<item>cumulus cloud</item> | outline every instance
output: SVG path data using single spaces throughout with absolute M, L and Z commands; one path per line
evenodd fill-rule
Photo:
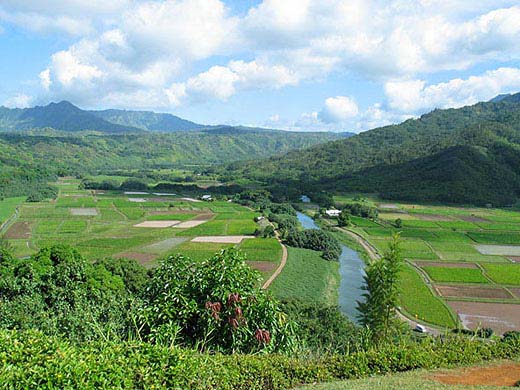
M 460 107 L 491 99 L 499 94 L 520 91 L 520 68 L 503 67 L 495 70 L 489 71 L 477 76 L 472 76 L 465 79 L 456 78 L 446 82 L 429 85 L 424 81 L 420 80 L 400 81 L 393 81 L 385 83 L 385 91 L 389 106 L 393 109 L 401 112 L 418 113 L 437 108 Z
M 3 0 L 0 5 L 0 21 L 41 32 L 60 31 L 79 36 L 75 43 L 53 55 L 48 66 L 40 71 L 40 84 L 47 97 L 72 98 L 80 104 L 100 104 L 117 101 L 129 103 L 128 107 L 168 107 L 214 99 L 225 100 L 242 91 L 260 89 L 277 89 L 322 80 L 333 74 L 352 74 L 384 84 L 392 108 L 399 107 L 400 112 L 415 112 L 432 104 L 425 95 L 435 94 L 419 79 L 442 70 L 460 70 L 489 61 L 511 61 L 520 60 L 520 7 L 516 0 L 482 0 L 469 7 L 459 0 L 263 0 L 242 16 L 235 16 L 222 0 L 92 0 L 88 2 L 80 0 Z M 316 114 L 322 123 L 338 123 L 360 114 L 353 103 L 336 96 Z M 454 96 L 453 101 L 471 101 L 470 97 Z
M 338 96 L 334 97 L 330 97 L 325 100 L 324 108 L 320 111 L 319 116 L 320 120 L 326 123 L 330 123 L 343 122 L 352 118 L 358 115 L 359 111 L 358 105 L 353 98 L 344 96 Z

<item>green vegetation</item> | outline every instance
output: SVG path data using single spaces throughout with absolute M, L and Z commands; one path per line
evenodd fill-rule
M 462 268 L 453 268 L 431 267 L 423 267 L 424 271 L 427 273 L 430 278 L 436 282 L 455 283 L 489 283 L 489 280 L 484 277 L 480 269 Z
M 0 200 L 0 225 L 10 218 L 14 213 L 16 208 L 25 200 L 25 197 L 16 197 L 14 198 L 8 198 Z
M 388 341 L 390 335 L 394 332 L 397 321 L 397 310 L 399 294 L 399 278 L 403 260 L 399 245 L 399 235 L 393 237 L 388 249 L 381 258 L 372 260 L 365 269 L 364 284 L 363 288 L 366 292 L 363 295 L 365 299 L 357 305 L 360 313 L 360 321 L 362 325 L 369 328 L 372 334 L 372 339 L 378 342 Z
M 486 263 L 482 265 L 488 277 L 496 283 L 508 285 L 520 286 L 520 264 L 492 264 Z
M 421 277 L 413 267 L 409 265 L 405 265 L 401 271 L 400 280 L 400 304 L 412 318 L 417 318 L 418 320 L 427 322 L 436 325 L 454 328 L 456 325 L 454 318 L 447 306 L 443 303 L 441 299 L 435 296 L 428 286 L 424 282 Z
M 299 299 L 309 302 L 319 302 L 328 305 L 337 305 L 337 297 L 339 284 L 338 263 L 325 260 L 321 257 L 320 252 L 304 249 L 288 247 L 288 260 L 283 272 L 275 280 L 270 288 L 273 294 L 278 298 L 282 300 Z
M 520 344 L 512 339 L 491 343 L 459 337 L 448 337 L 445 341 L 427 339 L 418 343 L 389 344 L 380 348 L 348 354 L 319 358 L 290 357 L 279 355 L 207 355 L 176 347 L 156 346 L 141 342 L 128 342 L 118 343 L 107 341 L 77 345 L 57 337 L 48 337 L 36 332 L 18 332 L 0 331 L 0 381 L 6 388 L 21 389 L 38 387 L 95 389 L 100 388 L 154 388 L 283 390 L 304 384 L 361 378 L 425 368 L 432 369 L 479 363 L 493 359 L 517 358 L 520 354 Z
M 445 203 L 508 205 L 516 203 L 520 186 L 518 136 L 520 117 L 520 107 L 517 94 L 498 102 L 487 102 L 457 109 L 436 110 L 419 118 L 365 132 L 350 138 L 312 147 L 301 151 L 294 151 L 262 161 L 233 163 L 221 176 L 229 181 L 246 177 L 260 182 L 275 194 L 295 199 L 301 194 L 319 194 L 323 189 L 332 193 L 341 193 L 346 190 L 364 193 L 378 193 L 382 198 L 409 201 L 435 201 Z

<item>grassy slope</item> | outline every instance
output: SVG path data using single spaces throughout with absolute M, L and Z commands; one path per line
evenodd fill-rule
M 319 252 L 305 249 L 293 248 L 289 247 L 287 264 L 282 272 L 273 283 L 270 289 L 277 298 L 282 299 L 299 298 L 311 302 L 319 302 L 330 305 L 337 305 L 338 299 L 339 275 L 338 271 L 339 263 L 323 260 Z

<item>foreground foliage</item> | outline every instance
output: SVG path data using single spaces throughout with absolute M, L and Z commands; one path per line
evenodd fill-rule
M 517 358 L 520 354 L 520 341 L 513 337 L 492 343 L 451 336 L 444 341 L 428 339 L 415 343 L 410 342 L 398 345 L 386 345 L 378 349 L 344 355 L 337 355 L 316 359 L 295 358 L 279 355 L 209 355 L 178 348 L 171 348 L 139 342 L 94 342 L 76 345 L 59 338 L 46 336 L 38 332 L 24 332 L 0 331 L 0 382 L 6 388 L 18 389 L 31 388 L 72 388 L 77 389 L 122 388 L 235 389 L 286 389 L 302 384 L 344 379 L 351 379 L 421 368 L 427 369 L 475 363 L 495 358 Z

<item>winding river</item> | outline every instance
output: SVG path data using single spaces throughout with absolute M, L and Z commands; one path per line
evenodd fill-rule
M 362 289 L 365 263 L 360 257 L 357 252 L 341 243 L 342 251 L 339 260 L 340 266 L 339 270 L 340 276 L 339 299 L 339 306 L 341 311 L 354 322 L 357 322 L 357 317 L 358 313 L 356 309 L 357 301 L 362 300 L 363 289 Z M 306 215 L 298 212 L 297 216 L 300 223 L 306 229 L 321 229 L 316 224 L 313 219 Z

